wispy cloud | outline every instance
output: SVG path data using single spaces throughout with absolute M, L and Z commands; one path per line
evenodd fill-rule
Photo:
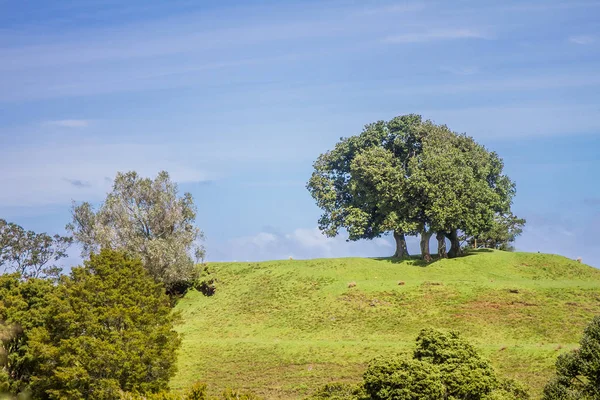
M 347 242 L 343 234 L 333 238 L 324 236 L 317 228 L 298 228 L 288 233 L 268 232 L 260 232 L 254 235 L 235 238 L 221 243 L 210 243 L 209 250 L 209 260 L 225 260 L 252 261 L 270 259 L 285 259 L 289 257 L 301 259 L 310 258 L 337 257 L 372 257 L 389 256 L 393 251 L 393 246 L 389 238 L 385 237 L 355 242 Z M 416 238 L 409 238 L 409 246 L 411 251 L 417 251 L 418 245 Z
M 461 75 L 463 76 L 474 75 L 480 72 L 479 67 L 475 66 L 444 66 L 440 67 L 441 71 L 450 73 L 456 75 Z
M 6 150 L 0 149 L 0 170 L 11 172 L 0 176 L 0 185 L 4 190 L 0 191 L 0 209 L 7 207 L 38 207 L 52 205 L 69 204 L 71 200 L 82 201 L 96 201 L 101 199 L 109 189 L 112 181 L 106 177 L 114 177 L 117 172 L 135 170 L 143 176 L 153 177 L 161 170 L 167 170 L 176 182 L 196 182 L 210 179 L 208 174 L 203 170 L 180 161 L 168 155 L 173 149 L 168 145 L 138 144 L 95 140 L 91 141 L 86 138 L 69 137 L 62 141 L 54 142 L 41 142 L 35 145 L 27 145 L 23 147 L 12 147 Z
M 43 123 L 43 125 L 50 126 L 62 127 L 67 128 L 82 128 L 87 127 L 91 124 L 89 120 L 79 119 L 64 119 L 62 120 L 57 120 L 47 121 Z
M 421 32 L 399 34 L 385 37 L 383 41 L 387 43 L 418 43 L 436 41 L 458 40 L 463 39 L 491 39 L 491 36 L 478 30 L 465 28 L 461 28 L 459 29 L 433 30 Z
M 87 188 L 92 186 L 90 182 L 85 181 L 77 179 L 72 179 L 64 178 L 65 181 L 69 183 L 73 186 L 77 188 Z
M 586 45 L 594 43 L 597 39 L 593 36 L 589 35 L 578 35 L 576 36 L 570 36 L 569 39 L 570 42 L 575 44 L 582 45 Z

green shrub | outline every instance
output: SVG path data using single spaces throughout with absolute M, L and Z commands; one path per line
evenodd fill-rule
M 222 394 L 221 398 L 214 400 L 221 400 L 219 399 L 226 400 L 260 400 L 260 397 L 259 397 L 252 393 L 248 392 L 243 392 L 231 389 L 226 389 Z
M 400 357 L 379 358 L 372 361 L 364 375 L 364 387 L 370 399 L 377 400 L 444 399 L 488 400 L 529 399 L 528 392 L 523 386 L 512 380 L 503 380 L 498 378 L 490 363 L 478 354 L 476 349 L 455 332 L 444 332 L 431 329 L 423 329 L 417 338 L 417 346 L 411 359 Z
M 398 400 L 402 399 L 411 400 L 437 400 L 445 397 L 445 390 L 439 368 L 431 363 L 411 359 L 396 358 L 381 358 L 373 360 L 369 365 L 364 375 L 364 388 L 372 400 Z
M 476 349 L 465 340 L 456 332 L 444 332 L 431 329 L 423 329 L 417 338 L 417 347 L 414 353 L 414 358 L 418 360 L 431 363 L 439 367 L 442 380 L 446 388 L 448 396 L 463 399 L 480 399 L 491 392 L 499 383 L 491 364 L 477 353 Z
M 366 399 L 366 393 L 363 386 L 346 383 L 329 383 L 318 389 L 314 394 L 307 398 L 307 400 L 349 400 Z
M 545 386 L 543 399 L 547 400 L 578 399 L 600 399 L 600 316 L 596 316 L 591 322 L 584 331 L 580 344 L 580 348 L 565 354 L 560 355 L 557 359 L 556 364 L 556 376 Z

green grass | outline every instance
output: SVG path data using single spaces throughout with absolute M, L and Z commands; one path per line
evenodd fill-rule
M 592 317 L 600 313 L 600 271 L 556 255 L 479 251 L 458 259 L 442 260 L 426 265 L 417 260 L 402 261 L 353 258 L 273 261 L 256 263 L 210 263 L 209 268 L 218 280 L 216 295 L 207 297 L 196 291 L 189 292 L 177 305 L 184 320 L 178 328 L 184 337 L 178 361 L 179 371 L 170 384 L 175 389 L 184 389 L 200 379 L 216 392 L 228 387 L 251 390 L 269 399 L 297 399 L 310 394 L 322 384 L 333 381 L 359 382 L 368 360 L 378 356 L 412 351 L 417 333 L 425 327 L 459 330 L 489 358 L 502 374 L 518 379 L 530 387 L 534 396 L 539 397 L 544 384 L 551 374 L 556 356 L 576 346 L 583 329 Z M 349 289 L 348 282 L 356 282 L 356 286 Z

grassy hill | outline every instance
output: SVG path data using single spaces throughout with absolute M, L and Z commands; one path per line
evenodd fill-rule
M 209 298 L 196 291 L 189 292 L 177 306 L 184 318 L 179 330 L 183 335 L 183 343 L 179 358 L 179 372 L 171 382 L 174 389 L 187 387 L 197 380 L 205 381 L 214 390 L 232 387 L 249 389 L 270 399 L 302 398 L 324 383 L 334 381 L 359 382 L 367 362 L 378 355 L 411 351 L 417 334 L 424 326 L 459 330 L 485 354 L 503 374 L 516 378 L 529 385 L 535 397 L 539 396 L 557 355 L 576 346 L 584 327 L 594 315 L 600 314 L 600 270 L 554 255 L 492 251 L 479 251 L 462 258 L 438 261 L 425 266 L 418 260 L 402 261 L 353 258 L 275 261 L 255 263 L 210 263 L 209 268 L 218 280 L 217 293 Z

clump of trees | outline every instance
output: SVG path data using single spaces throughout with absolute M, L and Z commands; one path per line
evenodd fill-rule
M 365 400 L 398 400 L 402 399 L 415 400 L 462 399 L 483 400 L 502 399 L 506 400 L 529 399 L 528 391 L 518 382 L 498 376 L 489 361 L 479 355 L 474 347 L 455 332 L 447 332 L 431 329 L 423 329 L 417 338 L 416 347 L 411 358 L 399 356 L 377 358 L 370 363 L 364 374 L 364 379 L 361 385 L 355 386 L 344 384 L 329 384 L 315 393 L 310 399 Z
M 420 115 L 410 114 L 366 125 L 359 135 L 341 139 L 332 150 L 320 155 L 314 164 L 314 171 L 306 187 L 324 212 L 319 221 L 320 230 L 328 236 L 336 236 L 342 228 L 347 230 L 349 240 L 372 239 L 392 231 L 396 242 L 394 257 L 407 257 L 406 235 L 421 235 L 421 255 L 427 261 L 431 260 L 429 245 L 431 236 L 435 235 L 438 242 L 438 256 L 456 257 L 460 254 L 460 235 L 476 238 L 493 238 L 495 245 L 506 240 L 514 240 L 519 230 L 511 229 L 512 236 L 499 238 L 493 232 L 499 224 L 504 224 L 504 217 L 512 215 L 510 208 L 516 191 L 514 183 L 503 172 L 503 161 L 495 152 L 491 152 L 468 136 L 453 132 L 444 125 L 437 125 L 430 121 L 423 121 Z M 450 241 L 450 250 L 446 251 L 446 239 Z
M 204 249 L 200 242 L 203 238 L 203 233 L 195 226 L 196 208 L 190 193 L 185 193 L 180 198 L 177 185 L 172 182 L 167 172 L 163 171 L 154 179 L 140 177 L 136 172 L 118 173 L 115 179 L 112 190 L 96 211 L 88 201 L 72 207 L 72 223 L 67 225 L 67 230 L 72 232 L 74 239 L 82 246 L 82 257 L 86 257 L 104 248 L 119 250 L 140 258 L 145 268 L 154 279 L 164 284 L 168 292 L 172 294 L 187 289 L 198 275 L 193 261 L 204 258 Z
M 577 349 L 559 356 L 556 362 L 556 376 L 545 386 L 543 398 L 546 400 L 555 400 L 586 399 L 593 400 L 600 399 L 600 316 L 596 316 L 586 328 L 580 341 L 580 347 Z
M 61 271 L 58 261 L 67 256 L 66 252 L 72 241 L 72 237 L 57 235 L 51 236 L 45 233 L 36 233 L 25 229 L 14 223 L 10 223 L 0 218 L 0 267 L 5 271 L 15 272 L 25 279 L 32 278 L 57 278 Z
M 62 276 L 57 284 L 40 278 L 21 279 L 19 274 L 0 276 L 0 318 L 6 326 L 13 327 L 11 334 L 1 337 L 5 358 L 3 373 L 9 393 L 27 393 L 38 399 L 117 399 L 122 392 L 155 393 L 167 388 L 169 378 L 175 373 L 176 352 L 180 344 L 179 336 L 173 329 L 178 315 L 172 312 L 169 299 L 162 285 L 154 280 L 145 269 L 140 260 L 118 251 L 104 249 L 98 254 L 92 254 L 82 267 L 73 268 L 69 276 Z

